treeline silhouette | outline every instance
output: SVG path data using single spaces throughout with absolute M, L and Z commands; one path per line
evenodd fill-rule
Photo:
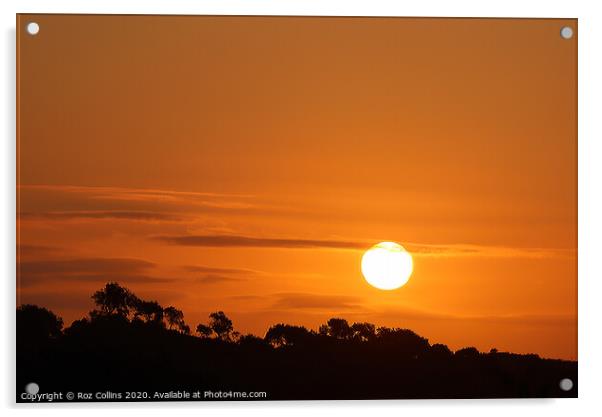
M 194 335 L 185 321 L 182 311 L 172 306 L 163 308 L 157 301 L 143 300 L 114 281 L 92 295 L 96 308 L 86 316 L 63 329 L 63 321 L 47 308 L 24 304 L 17 308 L 17 402 L 26 384 L 34 382 L 40 386 L 40 392 L 123 392 L 218 391 L 267 392 L 267 399 L 342 399 L 576 397 L 577 362 L 541 358 L 535 354 L 523 355 L 496 351 L 482 353 L 472 346 L 453 352 L 444 344 L 430 344 L 428 340 L 407 329 L 382 327 L 369 323 L 349 323 L 343 318 L 331 318 L 316 331 L 283 323 L 271 326 L 263 338 L 236 332 L 232 322 L 223 311 L 211 313 L 208 322 L 197 324 Z M 559 381 L 569 377 L 576 385 L 568 392 L 560 390 Z

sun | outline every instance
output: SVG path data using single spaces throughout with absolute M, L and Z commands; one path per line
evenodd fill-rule
M 393 290 L 399 288 L 407 283 L 413 271 L 413 262 L 411 254 L 405 250 L 402 246 L 394 242 L 382 242 L 375 245 L 366 251 L 362 257 L 361 266 L 362 273 L 369 284 L 381 290 Z

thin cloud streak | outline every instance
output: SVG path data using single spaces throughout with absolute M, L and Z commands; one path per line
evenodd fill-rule
M 73 274 L 90 273 L 126 273 L 143 271 L 155 266 L 155 264 L 144 260 L 128 258 L 75 258 L 77 259 L 33 261 L 21 262 L 19 268 L 21 273 L 32 274 L 65 273 Z
M 224 213 L 238 215 L 270 215 L 290 213 L 294 208 L 259 201 L 257 196 L 246 194 L 218 193 L 118 187 L 51 185 L 22 185 L 17 187 L 22 200 L 27 202 L 31 199 L 46 195 L 48 201 L 52 201 L 52 208 L 45 210 L 25 210 L 21 215 L 25 219 L 33 219 L 38 216 L 54 220 L 68 220 L 76 216 L 89 219 L 110 217 L 113 211 L 118 212 L 113 217 L 134 220 L 151 220 L 160 221 L 162 216 L 168 216 L 164 220 L 184 220 L 213 213 Z M 60 207 L 62 201 L 66 206 Z M 71 217 L 66 213 L 72 213 Z
M 140 211 L 108 210 L 103 211 L 93 210 L 88 211 L 84 210 L 78 211 L 63 211 L 35 213 L 22 213 L 18 216 L 23 219 L 32 219 L 55 220 L 61 221 L 66 220 L 91 219 L 110 219 L 127 220 L 150 221 L 183 221 L 183 217 L 167 213 L 158 212 Z
M 88 199 L 106 200 L 132 202 L 181 203 L 212 208 L 231 209 L 241 209 L 254 208 L 256 205 L 243 201 L 254 197 L 250 195 L 201 192 L 177 191 L 170 190 L 135 188 L 117 187 L 83 186 L 56 185 L 21 185 L 17 188 L 21 190 L 46 191 L 72 194 L 85 196 Z
M 517 323 L 527 325 L 575 325 L 577 321 L 577 315 L 568 313 L 562 314 L 554 314 L 538 313 L 486 315 L 461 315 L 448 313 L 427 311 L 423 310 L 406 307 L 396 307 L 392 308 L 385 308 L 379 311 L 374 310 L 367 314 L 371 320 L 377 321 L 381 321 L 385 318 L 390 319 L 395 317 L 399 318 L 400 323 L 406 320 L 417 320 L 434 321 L 483 322 L 491 324 L 512 323 Z
M 323 295 L 307 293 L 281 293 L 273 295 L 276 299 L 272 306 L 273 308 L 280 309 L 327 309 L 350 310 L 362 308 L 359 297 L 330 295 Z
M 199 273 L 220 274 L 234 274 L 238 275 L 245 274 L 259 274 L 262 272 L 249 269 L 235 268 L 230 268 L 214 267 L 199 265 L 188 265 L 181 267 L 185 270 L 189 272 Z
M 323 240 L 296 238 L 271 238 L 236 235 L 180 235 L 178 236 L 158 236 L 151 238 L 173 245 L 207 247 L 241 247 L 264 248 L 299 249 L 331 249 L 354 250 L 366 250 L 377 242 L 337 240 Z M 573 259 L 576 255 L 576 251 L 572 249 L 556 248 L 519 248 L 462 244 L 437 245 L 433 244 L 403 243 L 404 247 L 413 255 L 419 257 L 460 257 L 525 258 L 533 259 L 546 258 L 558 258 Z
M 61 248 L 51 246 L 41 245 L 37 245 L 19 244 L 17 247 L 17 253 L 19 257 L 28 257 L 28 258 L 49 256 L 55 254 L 61 250 Z
M 551 258 L 574 259 L 577 253 L 576 249 L 560 248 L 541 248 L 519 247 L 487 246 L 479 245 L 461 244 L 439 245 L 409 243 L 403 245 L 412 255 L 420 257 L 471 257 L 506 258 L 523 258 L 532 259 Z
M 153 239 L 175 245 L 186 246 L 213 247 L 244 247 L 267 248 L 304 249 L 318 249 L 322 248 L 331 249 L 359 249 L 367 247 L 363 244 L 358 242 L 351 242 L 331 240 L 295 239 L 269 238 L 264 238 L 233 235 L 185 235 L 183 236 L 162 236 L 154 237 Z
M 241 278 L 238 278 L 227 276 L 215 274 L 208 274 L 203 276 L 196 278 L 196 282 L 203 284 L 217 284 L 231 282 L 241 281 Z
M 19 286 L 26 287 L 42 283 L 50 283 L 57 284 L 63 282 L 99 282 L 116 281 L 128 283 L 160 283 L 171 282 L 176 279 L 170 278 L 156 277 L 148 273 L 156 264 L 144 260 L 125 258 L 74 258 L 76 259 L 44 260 L 20 262 L 17 268 Z
M 172 283 L 176 281 L 176 278 L 160 277 L 144 274 L 131 274 L 117 273 L 95 274 L 70 274 L 51 273 L 47 274 L 19 274 L 19 287 L 25 288 L 40 284 L 50 284 L 59 286 L 66 283 L 97 283 L 101 285 L 107 282 L 118 282 L 124 284 L 140 283 L 147 284 Z
M 112 195 L 152 196 L 162 197 L 169 196 L 204 197 L 225 197 L 250 198 L 254 195 L 244 194 L 220 193 L 204 192 L 182 191 L 159 189 L 98 186 L 55 185 L 33 184 L 22 184 L 17 187 L 23 189 L 43 190 L 58 191 L 81 194 L 95 194 L 109 197 Z

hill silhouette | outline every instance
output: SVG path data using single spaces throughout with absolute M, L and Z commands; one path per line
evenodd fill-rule
M 17 309 L 17 402 L 29 402 L 20 396 L 28 382 L 36 382 L 42 392 L 78 392 L 103 393 L 94 401 L 189 399 L 178 397 L 174 392 L 202 392 L 201 400 L 222 399 L 298 400 L 309 399 L 488 398 L 531 397 L 577 397 L 577 362 L 541 358 L 535 354 L 523 355 L 492 350 L 485 354 L 469 346 L 453 352 L 444 344 L 432 344 L 409 329 L 378 327 L 370 323 L 349 323 L 341 318 L 332 318 L 316 331 L 282 323 L 271 326 L 263 338 L 252 335 L 242 335 L 235 331 L 232 321 L 221 311 L 211 314 L 207 323 L 198 324 L 193 335 L 182 314 L 175 306 L 162 307 L 158 302 L 143 300 L 114 281 L 92 295 L 97 308 L 65 329 L 62 320 L 48 309 L 32 305 L 20 305 Z M 265 392 L 265 396 L 251 398 L 207 396 L 206 392 Z M 560 390 L 559 381 L 569 377 L 576 385 L 568 392 Z

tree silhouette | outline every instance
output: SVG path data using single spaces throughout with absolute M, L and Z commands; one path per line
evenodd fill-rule
M 239 337 L 237 343 L 241 346 L 251 348 L 255 348 L 262 349 L 267 348 L 271 346 L 266 340 L 251 334 L 247 334 Z
M 184 316 L 182 311 L 172 306 L 167 306 L 163 311 L 164 318 L 166 319 L 169 329 L 177 328 L 181 328 L 184 322 Z
M 214 312 L 209 315 L 209 325 L 201 324 L 197 325 L 196 331 L 200 336 L 202 338 L 211 338 L 214 334 L 217 339 L 228 342 L 235 341 L 240 337 L 239 333 L 234 331 L 232 322 L 223 311 Z
M 430 353 L 433 357 L 446 359 L 450 358 L 453 354 L 453 352 L 451 351 L 447 345 L 441 344 L 437 343 L 439 344 L 433 344 L 430 349 Z
M 190 327 L 185 323 L 184 319 L 184 315 L 182 311 L 172 306 L 170 306 L 163 309 L 163 316 L 167 323 L 170 330 L 175 328 L 180 332 L 184 334 L 190 334 Z
M 210 317 L 209 326 L 217 336 L 220 340 L 228 341 L 232 339 L 233 333 L 233 324 L 231 320 L 227 317 L 223 311 L 219 311 L 210 314 L 209 317 Z
M 327 321 L 326 325 L 322 325 L 319 330 L 320 334 L 329 336 L 338 339 L 347 340 L 351 338 L 353 333 L 347 321 L 347 320 L 339 318 L 332 318 Z
M 62 334 L 63 320 L 52 312 L 45 308 L 27 304 L 19 306 L 16 313 L 17 333 L 17 340 L 23 342 L 35 344 L 54 338 L 58 338 Z
M 138 299 L 135 305 L 135 315 L 143 317 L 145 322 L 148 323 L 158 324 L 162 325 L 163 315 L 163 309 L 160 304 L 156 301 L 147 301 Z
M 315 336 L 315 334 L 304 327 L 284 324 L 278 324 L 269 328 L 264 338 L 265 341 L 275 347 L 290 346 L 307 342 L 310 337 Z
M 376 336 L 375 325 L 367 322 L 363 322 L 361 323 L 354 323 L 350 328 L 353 339 L 358 340 L 363 342 L 368 341 L 374 340 Z
M 213 329 L 210 327 L 201 323 L 197 326 L 196 330 L 199 334 L 201 338 L 208 338 L 212 336 L 213 334 Z
M 92 298 L 96 306 L 100 308 L 100 314 L 109 315 L 118 315 L 126 318 L 132 310 L 136 308 L 139 301 L 136 296 L 127 289 L 114 282 L 108 282 L 104 288 L 95 292 L 92 296 Z
M 474 358 L 479 356 L 480 352 L 474 347 L 466 347 L 456 351 L 455 354 L 456 357 L 465 358 Z
M 382 327 L 378 327 L 376 331 L 377 339 L 380 344 L 396 350 L 401 355 L 413 357 L 428 352 L 430 345 L 427 339 L 420 336 L 408 329 Z

